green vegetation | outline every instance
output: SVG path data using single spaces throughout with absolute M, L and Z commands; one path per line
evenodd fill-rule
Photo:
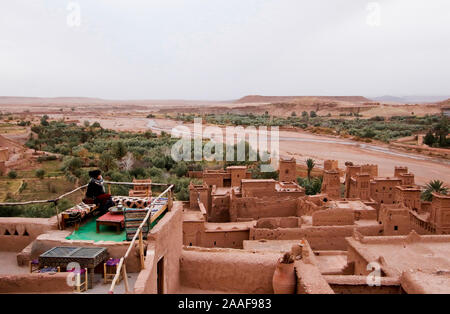
M 155 182 L 171 184 L 175 185 L 174 192 L 177 199 L 185 201 L 189 199 L 189 184 L 190 180 L 187 176 L 189 170 L 201 170 L 205 167 L 214 166 L 248 165 L 252 170 L 254 177 L 274 177 L 277 172 L 262 173 L 258 171 L 262 158 L 257 154 L 257 162 L 249 161 L 252 152 L 249 144 L 245 142 L 245 152 L 244 161 L 222 162 L 210 162 L 206 161 L 194 162 L 175 162 L 171 156 L 171 148 L 178 140 L 163 132 L 159 137 L 150 131 L 143 133 L 120 132 L 101 128 L 98 123 L 85 123 L 81 126 L 55 121 L 49 122 L 43 118 L 40 125 L 31 127 L 34 134 L 26 143 L 28 147 L 53 153 L 61 154 L 60 170 L 69 182 L 83 184 L 89 182 L 88 171 L 93 168 L 101 168 L 105 179 L 113 181 L 130 182 L 135 178 L 139 179 L 150 178 Z M 113 185 L 110 193 L 117 195 L 127 195 L 130 187 Z M 238 145 L 234 145 L 234 151 L 237 158 Z M 155 187 L 154 192 L 160 192 L 163 188 Z M 195 146 L 191 142 L 191 157 Z M 225 157 L 227 149 L 225 146 L 223 153 Z M 208 141 L 202 144 L 207 145 Z
M 432 194 L 433 192 L 441 194 L 447 195 L 449 188 L 445 185 L 443 181 L 437 180 L 433 180 L 426 184 L 425 189 L 422 194 L 422 199 L 426 201 L 432 201 Z
M 315 195 L 320 193 L 321 192 L 322 182 L 323 177 L 317 177 L 313 178 L 310 180 L 307 178 L 297 177 L 297 182 L 301 187 L 305 188 L 305 191 L 306 195 Z
M 306 160 L 307 172 L 307 177 L 310 182 L 311 178 L 311 173 L 313 169 L 315 166 L 315 161 L 313 159 L 309 158 Z
M 36 177 L 42 180 L 44 178 L 45 174 L 45 170 L 43 169 L 37 169 L 35 172 Z
M 202 116 L 193 114 L 180 114 L 171 118 L 187 122 L 193 122 L 194 118 L 201 117 L 208 123 L 222 125 L 263 126 L 288 126 L 301 128 L 315 133 L 334 134 L 334 135 L 349 136 L 370 140 L 379 140 L 384 142 L 388 142 L 395 139 L 412 135 L 418 132 L 424 132 L 430 129 L 434 130 L 441 124 L 441 118 L 437 115 L 427 115 L 423 117 L 412 116 L 394 116 L 389 119 L 377 116 L 369 119 L 363 119 L 357 114 L 351 114 L 351 118 L 332 118 L 328 116 L 318 116 L 315 111 L 308 112 L 304 111 L 300 116 L 291 114 L 291 116 L 286 118 L 271 116 L 267 113 L 261 115 L 251 114 L 234 114 L 230 113 L 224 114 L 207 114 Z M 445 129 L 441 126 L 440 130 Z
M 305 194 L 308 195 L 315 195 L 320 193 L 322 187 L 323 177 L 316 177 L 312 178 L 311 174 L 316 164 L 314 159 L 310 158 L 308 158 L 305 163 L 306 163 L 307 171 L 307 176 L 306 178 L 300 177 L 297 178 L 297 183 L 302 187 L 305 189 Z
M 56 215 L 56 209 L 54 204 L 47 204 L 43 205 L 38 203 L 37 205 L 17 206 L 4 206 L 0 207 L 0 217 L 22 217 L 45 218 L 49 218 Z M 75 205 L 70 200 L 64 199 L 66 200 L 61 200 L 58 204 L 58 211 L 60 212 Z
M 448 117 L 444 116 L 443 116 L 438 123 L 433 126 L 433 127 L 429 129 L 425 137 L 424 138 L 424 143 L 429 146 L 432 147 L 449 147 L 450 145 L 450 141 L 447 137 L 449 133 L 449 124 Z

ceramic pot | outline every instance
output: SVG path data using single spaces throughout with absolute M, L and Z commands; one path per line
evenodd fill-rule
M 273 289 L 275 294 L 294 294 L 296 287 L 296 281 L 294 269 L 294 263 L 287 264 L 281 263 L 281 259 L 279 259 L 273 276 Z

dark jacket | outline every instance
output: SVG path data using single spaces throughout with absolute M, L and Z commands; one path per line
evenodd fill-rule
M 99 184 L 92 180 L 91 180 L 88 185 L 86 193 L 86 196 L 87 198 L 91 198 L 95 200 L 99 195 L 105 194 L 103 186 Z

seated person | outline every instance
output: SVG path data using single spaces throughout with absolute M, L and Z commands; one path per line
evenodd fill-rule
M 112 199 L 111 195 L 105 192 L 104 182 L 100 170 L 95 170 L 88 172 L 91 179 L 88 185 L 86 193 L 86 198 L 92 200 L 95 204 L 99 206 L 98 210 L 102 213 L 106 213 L 109 208 L 115 205 Z

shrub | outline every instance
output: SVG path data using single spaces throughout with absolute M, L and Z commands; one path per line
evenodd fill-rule
M 45 170 L 43 169 L 37 169 L 35 172 L 35 176 L 40 179 L 43 179 L 45 175 Z
M 18 177 L 17 172 L 13 170 L 11 170 L 10 172 L 9 170 L 8 176 L 10 179 L 14 179 Z

